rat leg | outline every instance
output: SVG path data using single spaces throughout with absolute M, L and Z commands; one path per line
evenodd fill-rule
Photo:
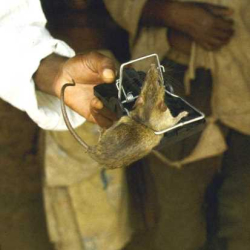
M 173 118 L 174 125 L 175 124 L 177 124 L 182 118 L 187 116 L 188 114 L 188 112 L 186 111 L 184 111 L 179 114 L 178 115 L 178 116 Z
M 178 116 L 174 117 L 172 115 L 169 109 L 165 112 L 164 113 L 163 120 L 164 122 L 162 127 L 165 129 L 169 128 L 175 125 L 184 117 L 188 115 L 188 112 L 186 111 L 184 111 L 178 114 Z

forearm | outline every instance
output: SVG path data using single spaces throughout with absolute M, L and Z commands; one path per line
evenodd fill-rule
M 191 42 L 190 38 L 187 34 L 185 27 L 183 25 L 187 26 L 187 21 L 185 24 L 184 16 L 190 16 L 188 15 L 183 15 L 185 10 L 185 6 L 181 3 L 175 1 L 167 0 L 149 0 L 144 7 L 141 21 L 142 25 L 149 26 L 159 26 L 166 27 L 170 28 L 168 34 L 168 41 L 171 46 L 186 54 L 190 53 L 191 46 Z
M 58 96 L 56 89 L 55 82 L 56 84 L 56 79 L 58 76 L 58 74 L 64 64 L 68 59 L 69 58 L 65 57 L 53 53 L 47 57 L 42 60 L 39 67 L 33 76 L 34 81 L 36 85 L 37 89 L 41 90 L 41 91 L 54 96 Z
M 148 0 L 144 7 L 141 19 L 141 23 L 148 26 L 152 25 L 169 27 L 173 28 L 178 29 L 180 28 L 180 24 L 182 20 L 183 16 L 181 15 L 182 13 L 182 9 L 183 3 L 181 3 L 169 0 Z
M 230 40 L 234 32 L 233 25 L 233 21 L 231 17 L 233 10 L 220 5 L 216 5 L 200 3 L 201 4 L 190 2 L 181 2 L 166 0 L 149 0 L 145 6 L 141 20 L 144 25 L 160 25 L 172 28 L 190 37 L 194 41 L 207 50 L 216 50 L 227 44 Z

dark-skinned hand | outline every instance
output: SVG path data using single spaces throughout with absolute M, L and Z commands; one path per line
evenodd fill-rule
M 62 86 L 66 83 L 72 83 L 72 78 L 77 85 L 70 87 L 68 87 L 65 92 L 65 102 L 67 106 L 68 106 L 91 122 L 97 123 L 100 126 L 105 128 L 110 127 L 117 118 L 116 115 L 105 108 L 100 100 L 94 96 L 93 88 L 98 84 L 103 83 L 112 83 L 115 79 L 115 69 L 114 62 L 110 58 L 106 57 L 99 53 L 95 52 L 92 52 L 85 55 L 81 54 L 67 60 L 63 65 L 57 76 L 54 85 L 56 94 L 59 98 Z
M 185 3 L 179 3 L 179 14 L 175 21 L 176 21 L 176 28 L 183 32 L 187 34 L 195 41 L 204 48 L 208 50 L 216 50 L 220 48 L 228 43 L 232 37 L 234 33 L 233 24 L 233 20 L 230 18 L 233 13 L 232 10 L 222 6 L 218 6 L 209 4 Z
M 115 71 L 116 73 L 114 62 L 109 58 L 97 52 L 89 52 L 91 53 L 77 55 L 72 58 L 63 57 L 57 54 L 51 54 L 42 60 L 38 69 L 35 73 L 33 77 L 37 87 L 41 91 L 56 96 L 60 98 L 62 86 L 67 83 L 71 83 L 76 82 L 75 86 L 67 87 L 65 91 L 65 104 L 82 116 L 86 118 L 88 121 L 96 123 L 100 126 L 106 128 L 110 127 L 117 118 L 116 115 L 105 108 L 100 100 L 95 97 L 93 88 L 98 84 L 103 83 L 112 83 L 115 79 Z

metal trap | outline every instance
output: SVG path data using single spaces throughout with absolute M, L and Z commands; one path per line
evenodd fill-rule
M 132 109 L 136 100 L 139 96 L 146 73 L 141 71 L 137 71 L 127 66 L 133 63 L 150 58 L 156 60 L 157 68 L 165 86 L 165 102 L 171 113 L 174 117 L 183 111 L 187 111 L 188 115 L 180 120 L 175 126 L 162 131 L 155 132 L 155 134 L 165 134 L 159 146 L 160 147 L 165 146 L 175 142 L 179 141 L 199 132 L 205 127 L 205 115 L 182 98 L 174 94 L 172 86 L 167 81 L 164 77 L 165 68 L 161 65 L 157 54 L 152 54 L 122 64 L 120 68 L 119 77 L 114 84 L 102 84 L 95 86 L 94 91 L 95 95 L 102 101 L 104 105 L 120 117 L 124 115 L 129 115 L 129 113 Z

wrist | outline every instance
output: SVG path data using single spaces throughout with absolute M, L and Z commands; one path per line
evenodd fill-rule
M 163 26 L 169 27 L 169 25 L 171 22 L 171 13 L 173 6 L 177 3 L 170 0 L 164 0 L 166 1 L 158 0 L 148 0 L 145 5 L 142 12 L 141 22 L 143 25 L 150 26 L 150 25 Z
M 63 66 L 68 59 L 67 57 L 64 57 L 57 54 L 51 54 L 42 60 L 38 69 L 35 73 L 33 77 L 34 81 L 36 85 L 37 89 L 48 94 L 53 95 L 59 97 L 60 94 L 58 90 L 60 81 L 58 81 L 59 77 L 62 73 L 63 69 L 62 71 Z
M 177 28 L 180 22 L 181 16 L 180 17 L 182 10 L 182 3 L 171 1 L 165 3 L 162 9 L 162 13 L 163 17 L 162 18 L 165 26 L 173 28 Z
M 166 5 L 165 25 L 185 33 L 189 33 L 189 31 L 192 27 L 192 16 L 190 10 L 190 3 L 176 2 L 169 2 L 167 6 Z

